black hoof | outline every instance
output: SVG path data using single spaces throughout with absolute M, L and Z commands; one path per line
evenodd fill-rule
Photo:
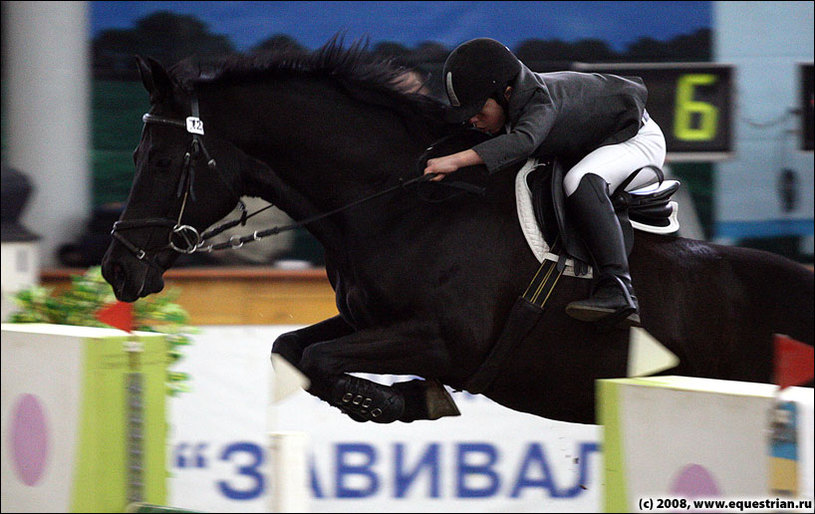
M 451 396 L 438 379 L 430 379 L 424 380 L 416 379 L 406 382 L 399 382 L 392 385 L 393 389 L 402 394 L 405 401 L 405 410 L 399 421 L 408 423 L 418 420 L 433 420 L 448 416 L 459 416 L 460 412 Z
M 390 387 L 349 375 L 344 375 L 338 379 L 333 389 L 330 403 L 335 406 L 358 422 L 371 421 L 378 423 L 390 423 L 398 420 L 404 412 L 405 404 L 403 396 L 395 391 Z

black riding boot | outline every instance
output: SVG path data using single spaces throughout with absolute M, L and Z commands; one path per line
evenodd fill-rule
M 594 174 L 587 174 L 582 179 L 576 191 L 567 198 L 567 208 L 594 261 L 595 281 L 591 297 L 585 300 L 571 302 L 566 308 L 567 314 L 579 320 L 590 322 L 600 321 L 625 326 L 639 324 L 638 303 L 633 291 L 622 230 L 613 208 L 608 192 L 608 186 L 604 179 Z

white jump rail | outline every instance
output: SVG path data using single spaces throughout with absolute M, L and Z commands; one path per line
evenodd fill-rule
M 782 390 L 776 385 L 672 376 L 601 380 L 597 382 L 599 403 L 598 414 L 603 433 L 604 475 L 604 510 L 608 512 L 659 511 L 660 500 L 665 512 L 681 510 L 709 511 L 689 504 L 686 509 L 677 501 L 699 499 L 746 500 L 813 500 L 813 388 L 791 387 Z M 716 512 L 740 511 L 735 507 L 713 508 Z M 797 510 L 777 509 L 773 511 L 793 512 Z

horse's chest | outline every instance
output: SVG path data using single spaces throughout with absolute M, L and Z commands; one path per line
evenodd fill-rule
M 340 292 L 338 299 L 338 308 L 343 317 L 349 320 L 357 327 L 363 325 L 368 317 L 368 311 L 365 306 L 364 296 L 358 288 L 348 288 L 344 291 Z
M 374 305 L 370 292 L 358 284 L 351 283 L 346 279 L 337 289 L 337 306 L 340 314 L 358 328 L 365 326 L 370 326 L 375 322 Z
M 398 299 L 407 297 L 405 291 L 400 294 L 386 294 L 378 287 L 369 285 L 367 286 L 360 282 L 354 282 L 344 281 L 342 286 L 337 288 L 337 298 L 338 310 L 343 317 L 353 323 L 356 327 L 371 326 L 384 322 L 389 322 L 399 315 L 400 309 Z

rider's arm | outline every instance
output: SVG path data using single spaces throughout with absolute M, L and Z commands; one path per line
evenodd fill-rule
M 482 164 L 484 162 L 477 153 L 471 149 L 469 149 L 457 153 L 437 158 L 429 159 L 426 166 L 425 173 L 436 173 L 440 174 L 431 180 L 441 180 L 444 174 L 451 173 L 460 168 Z
M 535 93 L 526 106 L 518 121 L 512 128 L 509 133 L 501 135 L 474 146 L 472 150 L 480 156 L 490 173 L 494 173 L 504 168 L 530 157 L 543 142 L 550 131 L 555 119 L 556 113 L 549 97 L 542 90 Z

